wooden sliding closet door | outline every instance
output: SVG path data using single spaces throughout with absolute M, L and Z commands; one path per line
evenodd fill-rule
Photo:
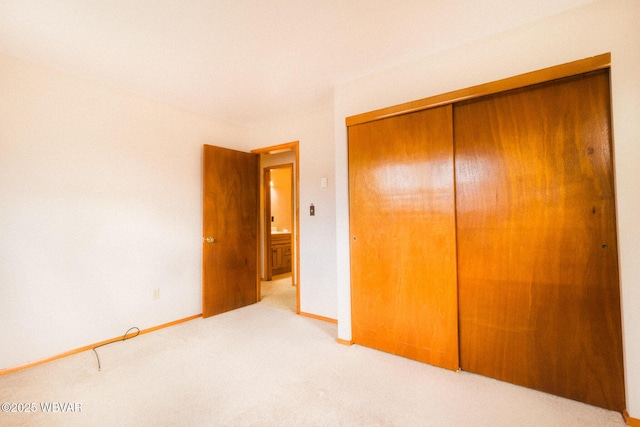
M 624 410 L 624 395 L 620 303 L 610 128 L 609 76 L 606 70 L 457 104 L 454 108 L 457 202 L 460 334 L 460 360 L 462 369 L 610 409 Z
M 455 251 L 455 209 L 453 171 L 452 107 L 447 106 L 349 127 L 349 169 L 352 302 L 353 341 L 359 344 L 454 370 L 458 368 L 457 301 Z

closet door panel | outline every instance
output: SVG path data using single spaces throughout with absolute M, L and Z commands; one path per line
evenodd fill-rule
M 349 163 L 352 305 L 353 341 L 359 344 L 450 369 L 458 369 L 457 302 L 455 236 L 455 209 L 453 171 L 452 106 L 437 108 L 349 127 Z
M 624 395 L 621 326 L 614 193 L 611 150 L 608 70 L 460 103 L 454 107 L 455 138 L 460 334 L 460 361 L 462 369 L 599 406 L 620 411 L 624 409 Z

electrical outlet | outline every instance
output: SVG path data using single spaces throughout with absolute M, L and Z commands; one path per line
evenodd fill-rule
M 159 288 L 155 288 L 154 290 L 153 288 L 153 300 L 158 300 L 160 297 L 160 290 Z

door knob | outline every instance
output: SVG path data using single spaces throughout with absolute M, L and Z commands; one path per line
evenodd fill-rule
M 205 237 L 207 238 L 203 238 L 203 241 L 207 243 L 215 243 L 215 238 L 211 237 Z

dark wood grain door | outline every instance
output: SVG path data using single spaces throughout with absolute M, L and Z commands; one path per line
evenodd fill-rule
M 258 203 L 259 197 L 258 172 L 258 155 L 217 147 L 204 145 L 203 182 L 203 309 L 203 318 L 255 303 L 258 299 Z
M 609 75 L 607 70 L 457 104 L 454 108 L 458 243 L 460 335 L 460 361 L 462 369 L 621 412 L 625 408 L 614 188 L 611 152 L 609 92 Z
M 352 313 L 353 339 L 356 343 L 450 369 L 458 369 L 457 304 L 455 237 L 455 215 L 453 161 L 452 107 L 447 106 L 349 127 L 349 183 L 351 247 Z

